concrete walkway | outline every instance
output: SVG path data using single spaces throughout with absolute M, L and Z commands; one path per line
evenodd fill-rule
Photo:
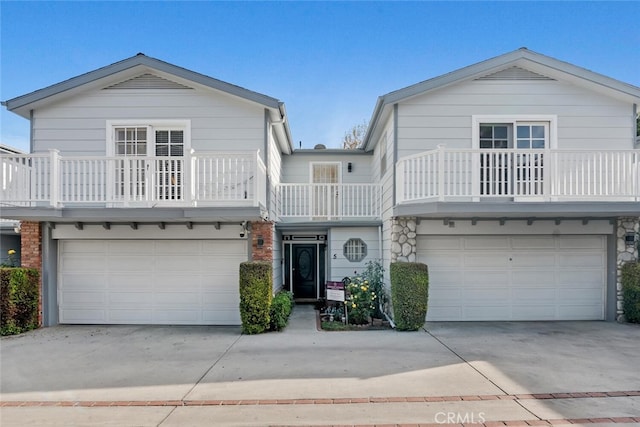
M 426 330 L 415 332 L 380 331 L 318 332 L 313 306 L 297 305 L 285 332 L 250 336 L 241 335 L 238 328 L 200 327 L 83 327 L 59 326 L 1 340 L 1 425 L 132 425 L 141 426 L 223 425 L 236 426 L 293 425 L 359 425 L 482 424 L 488 427 L 511 425 L 640 425 L 640 327 L 596 322 L 428 324 Z

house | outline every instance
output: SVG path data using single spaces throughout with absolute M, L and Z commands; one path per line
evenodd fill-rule
M 381 259 L 386 267 L 392 262 L 419 261 L 430 265 L 429 320 L 614 320 L 621 316 L 619 266 L 638 257 L 638 233 L 640 225 L 640 151 L 636 142 L 635 125 L 640 89 L 524 48 L 379 97 L 364 141 L 359 150 L 293 150 L 283 102 L 140 54 L 39 91 L 3 102 L 7 109 L 31 120 L 31 154 L 3 156 L 2 216 L 22 220 L 23 264 L 43 269 L 43 324 L 82 323 L 238 324 L 238 263 L 248 260 L 267 260 L 274 264 L 274 289 L 291 289 L 298 300 L 322 299 L 325 283 L 362 271 L 368 261 Z

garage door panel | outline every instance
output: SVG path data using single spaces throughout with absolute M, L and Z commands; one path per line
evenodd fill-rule
M 169 240 L 131 241 L 61 241 L 59 272 L 60 286 L 60 323 L 175 324 L 240 324 L 238 284 L 239 264 L 247 259 L 246 241 L 191 241 Z M 87 255 L 84 247 L 96 252 Z M 92 290 L 102 290 L 101 294 L 88 292 Z
M 600 236 L 564 236 L 564 238 L 558 240 L 558 245 L 560 249 L 571 249 L 582 250 L 586 248 L 600 249 L 604 249 L 605 243 L 604 239 Z
M 584 269 L 576 270 L 566 269 L 558 272 L 558 282 L 561 284 L 569 284 L 576 285 L 585 284 L 591 286 L 597 286 L 601 287 L 605 279 L 605 276 L 602 270 Z
M 109 310 L 109 316 L 107 320 L 100 323 L 132 324 L 130 323 L 149 324 L 153 323 L 153 311 L 150 309 L 142 309 L 116 308 Z
M 131 308 L 131 306 L 142 306 L 150 300 L 151 296 L 151 292 L 135 292 L 111 292 L 109 295 L 109 302 L 111 308 Z
M 604 267 L 604 261 L 601 253 L 579 253 L 575 254 L 559 254 L 559 262 L 561 266 L 568 267 L 579 267 L 596 268 L 600 268 Z
M 77 272 L 83 271 L 86 272 L 100 272 L 105 270 L 105 260 L 103 256 L 97 255 L 89 255 L 79 254 L 75 256 L 65 256 L 61 258 L 61 267 L 66 270 Z
M 557 311 L 555 305 L 556 304 L 540 305 L 526 304 L 528 305 L 514 305 L 512 309 L 513 311 L 513 320 L 529 321 L 534 320 L 555 320 L 557 316 Z
M 538 249 L 555 249 L 555 243 L 553 239 L 550 239 L 546 236 L 515 236 L 511 238 L 511 249 L 521 249 L 525 250 Z
M 509 261 L 511 268 L 519 268 L 547 266 L 555 269 L 556 256 L 552 253 L 546 253 L 525 251 L 523 252 L 517 252 L 510 254 Z
M 603 319 L 604 311 L 606 275 L 606 237 L 602 236 L 477 236 L 418 236 L 418 261 L 428 263 L 430 274 L 430 295 L 428 320 L 542 320 Z M 459 311 L 451 310 L 457 306 Z M 460 247 L 450 251 L 451 247 Z
M 112 240 L 107 242 L 109 253 L 114 254 L 125 254 L 138 256 L 152 253 L 154 249 L 154 241 L 142 240 Z
M 475 250 L 480 249 L 484 251 L 488 250 L 499 249 L 509 249 L 509 238 L 500 236 L 501 237 L 492 237 L 486 236 L 482 240 L 472 239 L 464 239 L 463 242 L 464 242 L 463 247 L 465 249 Z
M 116 256 L 110 256 L 106 259 L 106 263 L 108 271 L 126 271 L 133 272 L 146 271 L 150 272 L 154 270 L 155 264 L 154 260 L 147 255 L 141 256 L 128 256 L 118 255 Z
M 82 308 L 86 306 L 102 306 L 107 300 L 107 293 L 102 291 L 93 292 L 89 291 L 81 291 L 77 292 L 64 292 L 61 294 L 61 298 L 64 302 L 64 304 L 70 306 L 74 306 Z
M 496 287 L 484 289 L 475 288 L 467 288 L 464 293 L 469 306 L 485 305 L 487 302 L 498 303 L 506 303 L 508 300 L 508 288 L 502 287 Z
M 463 239 L 458 237 L 436 236 L 423 236 L 421 242 L 420 248 L 426 251 L 431 250 L 437 250 L 441 251 L 448 250 L 458 250 L 462 249 Z
M 484 286 L 507 285 L 509 282 L 509 275 L 504 272 L 500 272 L 483 270 L 465 270 L 462 274 L 464 278 L 462 284 L 465 286 Z
M 554 271 L 535 269 L 525 269 L 519 270 L 511 271 L 511 282 L 513 286 L 518 287 L 531 285 L 556 287 L 556 274 Z
M 554 287 L 543 288 L 537 287 L 530 287 L 526 288 L 525 287 L 517 289 L 512 289 L 512 296 L 514 300 L 526 300 L 528 304 L 533 304 L 533 305 L 542 303 L 555 305 L 555 302 L 557 298 L 557 289 Z
M 463 266 L 466 268 L 471 267 L 498 268 L 502 268 L 508 266 L 508 254 L 504 253 L 494 253 L 466 252 L 464 256 Z
M 107 280 L 106 276 L 101 275 L 79 274 L 65 274 L 61 276 L 65 283 L 65 289 L 70 291 L 75 290 L 98 289 L 105 289 L 107 286 Z

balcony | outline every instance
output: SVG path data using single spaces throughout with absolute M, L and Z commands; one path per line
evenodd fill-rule
M 497 149 L 462 150 L 448 149 L 442 146 L 435 150 L 404 158 L 397 163 L 397 200 L 399 204 L 435 201 L 455 201 L 476 202 L 489 199 L 508 199 L 518 202 L 627 201 L 640 201 L 640 150 L 610 151 Z
M 378 220 L 381 215 L 381 186 L 377 184 L 335 184 L 280 184 L 276 186 L 276 213 L 279 218 L 292 221 L 330 221 L 353 220 Z
M 84 206 L 99 207 L 139 207 L 266 206 L 266 170 L 258 152 L 245 152 L 223 153 L 219 152 L 195 153 L 180 157 L 103 157 L 65 157 L 54 150 L 46 154 L 0 155 L 0 202 L 6 206 L 35 206 L 70 207 Z

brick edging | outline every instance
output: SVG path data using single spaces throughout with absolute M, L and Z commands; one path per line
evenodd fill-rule
M 113 401 L 0 401 L 0 407 L 53 406 L 101 407 L 124 406 L 226 406 L 249 405 L 300 405 L 323 404 L 358 404 L 381 403 L 421 403 L 467 401 L 512 400 L 542 400 L 626 397 L 633 397 L 640 396 L 640 390 L 633 391 L 595 392 L 561 393 L 531 394 L 472 395 L 442 396 L 380 397 L 350 398 L 316 398 L 294 399 L 268 399 L 204 400 L 145 400 Z

